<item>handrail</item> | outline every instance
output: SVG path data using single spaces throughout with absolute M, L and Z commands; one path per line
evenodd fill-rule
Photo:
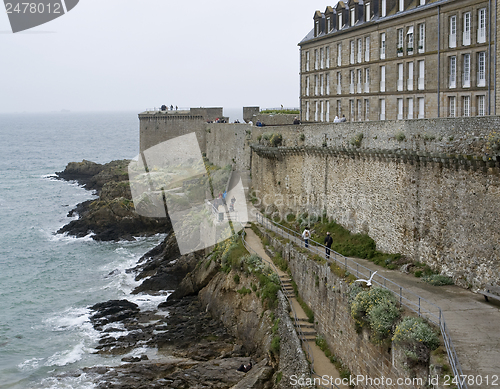
M 399 303 L 417 314 L 426 318 L 439 327 L 444 343 L 454 376 L 457 377 L 457 385 L 459 389 L 468 389 L 467 382 L 460 380 L 464 375 L 448 330 L 441 307 L 410 291 L 396 283 L 376 273 L 372 280 L 372 283 L 390 291 L 399 299 Z M 330 256 L 325 255 L 327 247 L 311 239 L 308 240 L 308 247 L 306 247 L 300 234 L 267 218 L 259 212 L 255 211 L 256 220 L 266 228 L 286 238 L 311 252 L 321 256 L 330 264 L 332 257 L 338 265 L 345 268 L 346 271 L 355 272 L 357 276 L 372 277 L 372 271 L 368 268 L 341 254 L 330 249 Z M 368 276 L 358 270 L 361 268 L 368 271 Z M 348 264 L 348 262 L 356 266 L 356 268 Z M 321 254 L 319 248 L 322 248 Z
M 287 295 L 285 289 L 282 278 L 278 276 L 279 274 L 278 270 L 272 260 L 269 263 L 273 271 L 277 274 L 280 281 L 280 287 L 292 311 L 297 334 L 304 348 L 304 344 L 310 361 L 310 366 L 311 374 L 319 377 L 314 370 L 314 357 L 309 345 L 307 341 L 305 340 L 302 329 L 293 305 Z M 245 239 L 246 232 L 243 228 L 242 233 L 242 242 L 245 248 L 251 253 L 257 256 L 263 263 L 268 263 L 261 258 L 254 249 L 249 246 Z M 341 389 L 335 384 L 333 382 L 331 387 L 327 387 L 322 385 L 316 385 L 322 388 L 331 389 Z

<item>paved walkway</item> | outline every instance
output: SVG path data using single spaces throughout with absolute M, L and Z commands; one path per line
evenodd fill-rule
M 308 331 L 307 334 L 306 339 L 311 339 L 307 341 L 314 360 L 314 372 L 320 376 L 326 375 L 335 379 L 340 377 L 338 370 L 336 368 L 325 355 L 323 351 L 317 346 L 314 340 L 312 340 L 316 337 L 309 332 L 310 331 L 315 333 L 314 329 L 310 329 L 306 327 L 309 323 L 307 321 L 307 316 L 298 302 L 295 297 L 285 291 L 283 292 L 287 294 L 300 323 L 305 326 L 302 330 L 303 332 Z M 272 267 L 272 261 L 265 251 L 261 240 L 251 228 L 245 228 L 246 235 L 245 239 L 248 245 L 266 262 Z M 278 269 L 277 270 L 279 277 L 285 280 L 289 279 L 289 275 Z M 347 386 L 340 386 L 341 389 L 347 389 Z M 303 345 L 304 350 L 307 356 L 307 351 Z

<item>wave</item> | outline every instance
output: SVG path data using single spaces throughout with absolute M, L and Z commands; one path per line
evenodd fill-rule
M 64 242 L 68 243 L 77 242 L 94 242 L 94 239 L 92 238 L 95 234 L 94 233 L 90 233 L 87 235 L 83 237 L 78 237 L 72 236 L 67 233 L 62 234 L 52 233 L 49 237 L 49 241 L 56 242 Z
M 76 345 L 70 350 L 63 351 L 61 352 L 57 352 L 47 359 L 44 366 L 65 366 L 69 364 L 72 364 L 79 361 L 83 356 L 86 352 L 92 351 L 88 348 L 86 348 L 83 341 Z

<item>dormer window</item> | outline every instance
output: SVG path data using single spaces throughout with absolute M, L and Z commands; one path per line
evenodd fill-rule
M 356 17 L 355 8 L 353 8 L 355 7 L 351 8 L 350 13 L 350 25 L 353 26 L 355 25 L 356 21 Z
M 365 6 L 365 21 L 367 22 L 371 20 L 371 3 L 367 2 Z
M 328 33 L 330 32 L 332 28 L 331 27 L 331 19 L 329 16 L 326 20 L 327 32 Z
M 404 0 L 399 0 L 399 12 L 403 12 L 404 10 Z
M 381 5 L 380 3 L 381 7 L 380 12 L 381 17 L 385 17 L 386 16 L 387 4 L 386 0 L 381 0 Z
M 320 31 L 320 29 L 319 20 L 316 20 L 315 23 L 315 34 L 314 34 L 316 38 L 319 35 Z
M 341 14 L 341 11 L 338 15 L 338 28 L 339 30 L 343 28 L 342 12 Z

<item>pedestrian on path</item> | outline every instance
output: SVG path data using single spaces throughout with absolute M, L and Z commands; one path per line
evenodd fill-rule
M 332 246 L 333 240 L 331 236 L 329 231 L 328 233 L 327 231 L 327 235 L 325 239 L 324 243 L 326 247 L 326 258 L 328 259 L 330 256 L 331 244 Z
M 304 238 L 305 246 L 307 249 L 308 247 L 309 240 L 311 235 L 309 229 L 306 227 L 302 234 L 303 240 Z

